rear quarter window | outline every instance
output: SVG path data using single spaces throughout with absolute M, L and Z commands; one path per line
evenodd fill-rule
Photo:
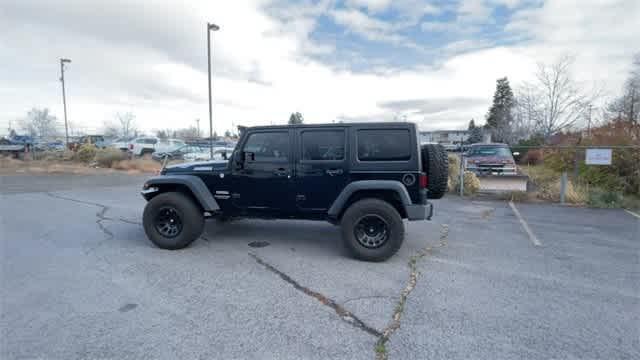
M 370 130 L 358 130 L 357 135 L 358 159 L 361 161 L 405 161 L 411 159 L 411 149 L 412 145 L 409 129 L 372 129 Z

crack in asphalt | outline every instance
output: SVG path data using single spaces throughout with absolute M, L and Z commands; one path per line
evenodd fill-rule
M 365 295 L 363 296 L 356 297 L 352 298 L 349 298 L 343 301 L 343 304 L 346 304 L 350 302 L 368 299 L 388 299 L 392 298 L 392 296 L 384 295 Z
M 449 226 L 445 224 L 441 225 L 440 240 L 439 245 L 430 245 L 420 250 L 409 259 L 408 265 L 410 270 L 408 280 L 406 286 L 401 292 L 395 309 L 393 313 L 391 322 L 384 328 L 375 345 L 376 360 L 385 360 L 389 357 L 387 355 L 386 344 L 394 333 L 400 326 L 402 317 L 408 297 L 415 288 L 419 274 L 417 266 L 417 261 L 425 257 L 431 252 L 437 248 L 446 246 L 449 230 Z
M 248 253 L 257 263 L 263 266 L 268 270 L 277 275 L 283 280 L 293 286 L 296 290 L 300 291 L 309 296 L 314 298 L 320 302 L 320 303 L 333 309 L 340 319 L 347 323 L 376 337 L 383 336 L 380 332 L 374 328 L 366 324 L 352 313 L 347 310 L 341 305 L 332 299 L 322 294 L 302 285 L 286 274 L 253 253 Z
M 105 221 L 118 221 L 130 224 L 137 225 L 141 225 L 140 223 L 126 219 L 122 218 L 111 218 L 106 216 L 106 213 L 109 211 L 110 207 L 99 203 L 88 201 L 71 198 L 54 194 L 50 192 L 46 192 L 45 194 L 50 197 L 63 200 L 82 204 L 87 205 L 99 207 L 100 209 L 96 214 L 96 223 L 101 232 L 106 235 L 106 238 L 100 241 L 95 245 L 84 251 L 86 256 L 93 251 L 95 251 L 99 247 L 106 241 L 112 240 L 114 238 L 114 234 L 102 223 Z

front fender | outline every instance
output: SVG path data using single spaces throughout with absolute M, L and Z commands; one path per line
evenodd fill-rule
M 177 185 L 186 186 L 197 200 L 205 211 L 218 211 L 220 208 L 213 196 L 201 178 L 191 175 L 164 175 L 150 178 L 145 183 L 143 189 L 142 194 L 145 199 L 149 200 L 154 192 L 153 188 L 158 189 L 155 191 L 161 191 L 160 188 L 164 185 Z

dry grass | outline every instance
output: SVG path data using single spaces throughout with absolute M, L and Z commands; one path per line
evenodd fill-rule
M 100 167 L 107 168 L 112 168 L 117 162 L 122 161 L 127 159 L 128 157 L 126 153 L 120 150 L 116 149 L 110 149 L 99 149 L 95 155 L 94 160 Z
M 146 159 L 132 159 L 130 160 L 124 160 L 115 162 L 112 166 L 113 169 L 120 170 L 124 170 L 131 173 L 139 172 L 150 173 L 155 173 L 161 169 L 161 164 L 155 161 Z
M 448 166 L 448 192 L 456 192 L 459 190 L 460 178 L 460 158 L 458 155 L 449 153 L 448 156 L 449 161 Z M 465 195 L 472 195 L 478 192 L 480 185 L 479 179 L 477 177 L 474 173 L 465 170 L 464 177 L 464 186 L 463 191 Z
M 463 177 L 463 192 L 465 196 L 469 196 L 475 194 L 479 191 L 480 187 L 480 182 L 478 178 L 474 173 L 469 171 L 465 171 Z
M 161 164 L 150 160 L 141 159 L 127 160 L 115 160 L 118 158 L 106 154 L 104 159 L 95 159 L 98 161 L 92 166 L 84 162 L 79 161 L 51 160 L 49 157 L 41 160 L 21 160 L 8 157 L 0 157 L 0 173 L 6 175 L 15 174 L 36 173 L 59 174 L 97 174 L 110 173 L 118 170 L 133 174 L 146 173 L 154 173 L 161 169 Z M 65 156 L 61 154 L 61 159 Z
M 449 153 L 448 156 L 448 192 L 456 192 L 456 186 L 459 182 L 460 170 L 460 159 L 457 155 Z
M 561 179 L 561 174 L 551 169 L 540 166 L 528 166 L 521 169 L 528 176 L 535 187 L 535 195 L 538 199 L 556 202 L 560 201 Z M 567 203 L 582 205 L 587 203 L 589 197 L 587 188 L 573 183 L 574 182 L 568 180 L 565 195 L 565 199 Z

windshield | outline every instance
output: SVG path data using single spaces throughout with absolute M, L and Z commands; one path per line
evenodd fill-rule
M 491 156 L 504 157 L 508 157 L 512 156 L 510 151 L 507 147 L 499 146 L 481 146 L 479 147 L 473 147 L 470 151 L 468 156 L 472 157 L 475 156 Z

